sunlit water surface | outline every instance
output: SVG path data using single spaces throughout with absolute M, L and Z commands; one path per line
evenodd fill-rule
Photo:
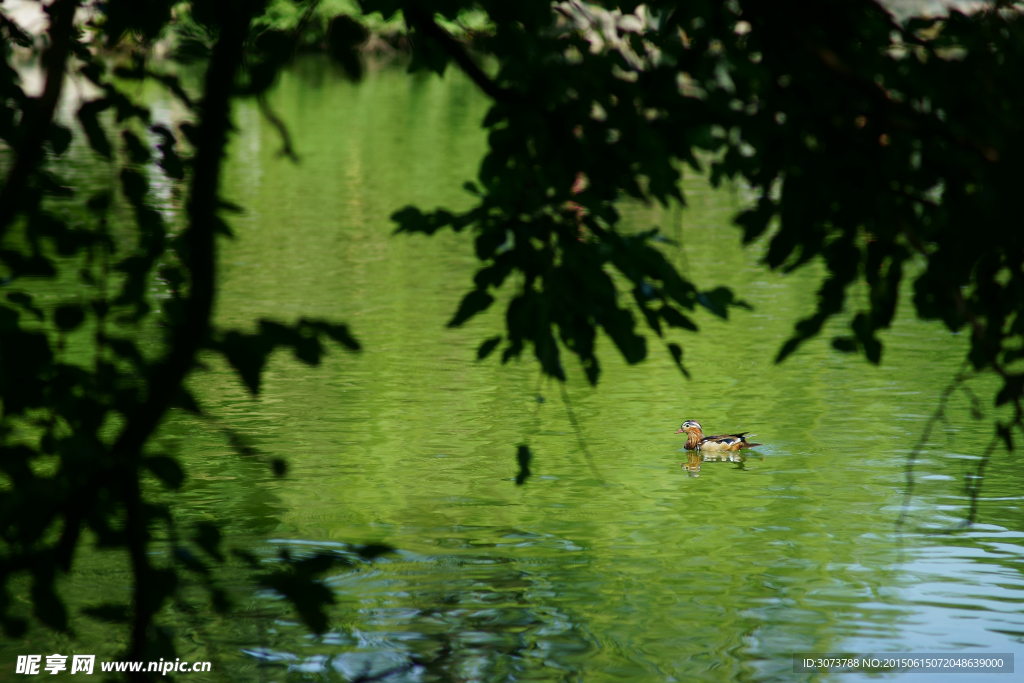
M 252 586 L 237 567 L 222 574 L 237 609 L 226 617 L 184 607 L 203 592 L 190 586 L 163 621 L 175 630 L 182 658 L 214 660 L 214 674 L 188 680 L 350 680 L 383 674 L 388 681 L 462 680 L 717 681 L 859 680 L 865 676 L 793 674 L 792 652 L 1012 652 L 1024 669 L 1024 552 L 1023 477 L 1011 457 L 997 451 L 988 467 L 977 526 L 955 535 L 924 532 L 954 526 L 967 513 L 963 482 L 990 438 L 990 423 L 971 421 L 966 398 L 957 393 L 916 464 L 914 497 L 905 498 L 905 462 L 962 358 L 964 341 L 905 312 L 889 334 L 881 368 L 838 354 L 822 338 L 777 367 L 771 360 L 797 319 L 811 311 L 820 272 L 813 268 L 785 277 L 758 266 L 759 246 L 743 250 L 729 218 L 747 201 L 741 189 L 711 189 L 699 176 L 686 180 L 687 209 L 624 205 L 627 229 L 658 227 L 677 243 L 665 253 L 701 287 L 727 283 L 755 307 L 724 322 L 698 314 L 702 332 L 680 337 L 693 380 L 683 379 L 660 341 L 651 338 L 649 360 L 628 368 L 605 340 L 600 387 L 591 389 L 571 359 L 566 387 L 541 379 L 536 363 L 474 362 L 476 345 L 502 327 L 496 311 L 455 331 L 444 328 L 477 266 L 469 235 L 395 236 L 388 215 L 405 205 L 467 207 L 472 199 L 460 187 L 473 176 L 485 147 L 485 99 L 458 73 L 441 80 L 381 68 L 355 86 L 315 59 L 285 73 L 271 100 L 291 131 L 301 164 L 280 157 L 280 139 L 252 103 L 241 103 L 226 177 L 226 196 L 246 210 L 229 220 L 238 238 L 223 243 L 217 325 L 250 329 L 254 319 L 316 317 L 348 323 L 365 348 L 358 355 L 336 349 L 319 368 L 306 367 L 282 352 L 271 359 L 259 398 L 251 399 L 229 367 L 214 356 L 191 384 L 210 420 L 176 414 L 161 432 L 160 445 L 180 455 L 191 477 L 176 503 L 182 523 L 204 519 L 224 523 L 229 545 L 272 559 L 281 548 L 352 555 L 352 544 L 388 543 L 396 552 L 326 579 L 337 595 L 329 633 L 312 637 L 281 600 Z M 681 469 L 683 439 L 672 432 L 685 419 L 699 419 L 709 431 L 751 430 L 764 445 L 739 462 L 704 462 L 697 477 Z M 103 601 L 126 599 L 130 576 L 115 558 L 86 553 L 74 578 L 77 593 Z M 9 653 L 52 647 L 111 656 L 125 643 L 124 632 L 85 621 L 68 640 L 37 631 Z M 535 454 L 532 478 L 516 487 L 516 447 L 526 442 Z M 274 478 L 267 463 L 280 456 L 291 465 L 285 478 Z M 225 435 L 237 434 L 257 454 L 240 457 Z M 885 679 L 924 680 L 914 673 Z M 926 675 L 929 681 L 969 679 Z

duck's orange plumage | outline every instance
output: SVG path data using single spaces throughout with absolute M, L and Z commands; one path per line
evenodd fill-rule
M 700 423 L 694 420 L 686 420 L 675 433 L 683 433 L 687 434 L 686 450 L 725 450 L 732 451 L 759 446 L 763 444 L 749 442 L 746 437 L 750 432 L 708 436 L 704 436 Z

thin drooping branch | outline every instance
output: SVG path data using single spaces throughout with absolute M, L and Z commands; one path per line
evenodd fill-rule
M 907 457 L 905 468 L 905 487 L 903 505 L 895 525 L 897 530 L 901 530 L 909 513 L 910 502 L 913 496 L 915 486 L 914 469 L 918 458 L 927 445 L 932 431 L 936 425 L 945 420 L 948 402 L 954 392 L 968 378 L 966 363 L 942 392 L 936 410 L 926 423 L 920 439 Z
M 57 0 L 46 9 L 50 17 L 48 33 L 50 46 L 43 55 L 42 60 L 45 67 L 46 79 L 44 89 L 40 97 L 28 102 L 22 118 L 22 138 L 15 152 L 15 157 L 0 195 L 0 237 L 4 234 L 16 216 L 24 198 L 27 182 L 43 158 L 43 149 L 60 99 L 74 28 L 74 18 L 80 0 Z
M 282 140 L 282 147 L 280 154 L 286 156 L 294 163 L 298 164 L 300 160 L 292 145 L 290 134 L 286 125 L 277 115 L 267 100 L 265 93 L 260 93 L 256 98 L 260 110 L 265 119 L 276 129 Z
M 979 499 L 984 478 L 984 473 L 993 453 L 999 442 L 999 435 L 993 437 L 983 454 L 974 473 L 967 475 L 966 489 L 970 500 L 970 505 L 968 515 L 965 524 L 968 526 L 973 525 L 977 519 Z
M 519 101 L 522 99 L 517 93 L 499 86 L 481 68 L 472 58 L 463 44 L 457 40 L 443 28 L 427 13 L 417 8 L 409 7 L 405 9 L 407 20 L 425 35 L 435 41 L 443 49 L 483 92 L 496 101 L 508 103 Z
M 156 607 L 153 597 L 156 587 L 150 585 L 153 574 L 147 553 L 148 531 L 139 483 L 139 456 L 144 445 L 161 421 L 195 361 L 196 354 L 209 338 L 215 288 L 216 239 L 219 178 L 230 124 L 230 100 L 251 18 L 251 10 L 244 5 L 223 12 L 224 21 L 207 70 L 194 158 L 194 171 L 187 211 L 189 225 L 183 236 L 182 260 L 190 272 L 190 288 L 182 321 L 172 335 L 171 349 L 149 376 L 147 399 L 129 418 L 125 428 L 112 449 L 113 459 L 123 478 L 126 500 L 129 549 L 135 582 L 135 613 L 132 628 L 131 659 L 143 660 L 149 627 Z

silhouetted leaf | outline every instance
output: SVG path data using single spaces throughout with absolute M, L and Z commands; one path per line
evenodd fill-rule
M 194 396 L 189 391 L 184 388 L 180 388 L 170 406 L 182 409 L 195 415 L 202 415 L 202 411 Z
M 688 372 L 683 364 L 683 350 L 677 343 L 669 343 L 667 346 L 675 363 L 682 373 L 687 379 L 691 378 L 690 373 Z
M 733 292 L 729 289 L 725 287 L 719 287 L 712 290 L 706 291 L 699 294 L 698 299 L 699 303 L 717 316 L 727 320 L 728 316 L 728 307 L 731 306 L 741 307 L 749 309 L 749 304 L 735 298 Z
M 493 303 L 494 299 L 491 295 L 481 290 L 471 290 L 463 299 L 456 314 L 448 323 L 448 327 L 457 327 L 467 320 L 481 311 L 485 310 Z
M 67 128 L 58 124 L 51 124 L 48 141 L 53 153 L 58 156 L 63 155 L 68 148 L 72 139 L 72 132 Z
M 393 547 L 382 544 L 368 544 L 368 545 L 357 547 L 356 550 L 357 554 L 362 558 L 371 561 L 383 555 L 395 552 Z
M 105 214 L 110 205 L 111 199 L 110 193 L 106 191 L 100 191 L 90 197 L 86 204 L 87 208 L 94 213 L 100 215 Z
M 238 549 L 232 549 L 231 554 L 243 561 L 247 565 L 252 569 L 255 569 L 260 567 L 259 559 L 251 553 Z
M 287 461 L 279 458 L 271 460 L 271 469 L 275 476 L 280 477 L 286 476 L 288 469 Z
M 291 602 L 303 622 L 315 633 L 320 634 L 327 630 L 328 622 L 324 607 L 335 603 L 333 592 L 317 580 L 317 576 L 339 564 L 347 564 L 345 559 L 327 554 L 319 554 L 298 560 L 292 559 L 286 549 L 281 554 L 286 566 L 282 569 L 258 578 L 258 583 L 279 593 Z
M 361 80 L 363 73 L 363 69 L 359 47 L 367 38 L 366 29 L 357 21 L 346 15 L 339 15 L 332 18 L 327 29 L 327 36 L 329 53 L 344 69 L 347 75 L 354 80 Z
M 666 305 L 658 310 L 658 314 L 662 316 L 669 325 L 676 328 L 686 329 L 694 332 L 698 331 L 698 326 L 689 318 L 670 306 Z
M 106 99 L 101 99 L 86 102 L 80 107 L 77 115 L 92 149 L 105 158 L 110 159 L 112 151 L 105 132 L 99 122 L 98 115 L 103 111 L 110 107 L 111 103 Z
M 477 359 L 482 360 L 489 356 L 501 342 L 502 338 L 501 336 L 497 336 L 484 341 L 477 350 Z
M 176 561 L 187 569 L 197 574 L 208 576 L 211 570 L 196 556 L 187 548 L 182 546 L 176 546 L 173 550 L 173 555 Z
M 173 571 L 165 569 L 150 569 L 147 582 L 149 590 L 143 594 L 144 602 L 141 608 L 154 612 L 160 609 L 166 599 L 174 592 L 178 584 L 178 578 Z
M 78 305 L 67 304 L 59 306 L 55 311 L 54 316 L 54 321 L 58 329 L 64 332 L 72 331 L 81 325 L 85 318 L 85 311 Z
M 857 344 L 855 339 L 851 337 L 835 337 L 832 342 L 832 346 L 837 350 L 846 353 L 852 353 L 857 351 Z
M 1012 453 L 1014 450 L 1012 431 L 1005 425 L 1001 424 L 997 424 L 996 429 L 997 435 L 1003 442 L 1007 451 Z
M 24 32 L 16 22 L 12 21 L 5 15 L 0 12 L 0 30 L 13 42 L 23 48 L 31 48 L 34 42 L 31 36 Z
M 54 590 L 52 583 L 36 578 L 32 585 L 31 595 L 35 615 L 43 624 L 56 631 L 66 631 L 68 626 L 67 619 L 67 611 L 62 601 Z
M 183 37 L 178 40 L 170 57 L 175 61 L 186 66 L 209 59 L 211 53 L 210 48 L 205 41 L 195 37 Z
M 224 589 L 214 588 L 210 590 L 211 604 L 214 610 L 218 614 L 226 614 L 230 612 L 233 606 L 233 605 Z
M 131 161 L 136 164 L 143 164 L 149 161 L 150 157 L 150 151 L 137 136 L 131 130 L 123 130 L 122 135 L 125 144 L 125 148 Z
M 98 621 L 114 624 L 125 624 L 129 622 L 130 618 L 130 609 L 126 606 L 108 603 L 92 607 L 83 608 L 80 612 Z
M 517 449 L 517 453 L 516 457 L 519 469 L 515 479 L 516 486 L 521 485 L 531 476 L 531 471 L 529 466 L 532 458 L 531 452 L 528 446 L 524 445 L 520 445 Z
M 24 310 L 33 314 L 39 321 L 44 319 L 44 314 L 42 310 L 32 304 L 33 300 L 32 295 L 22 292 L 10 292 L 6 295 L 8 300 L 17 305 Z
M 159 162 L 160 166 L 168 177 L 180 180 L 184 178 L 184 167 L 182 162 L 175 150 L 176 139 L 171 131 L 162 125 L 155 125 L 150 127 L 151 131 L 159 136 L 161 140 L 157 147 L 161 154 Z
M 351 333 L 347 325 L 341 324 L 335 324 L 324 321 L 304 319 L 300 321 L 300 327 L 304 326 L 317 332 L 321 332 L 334 341 L 341 344 L 350 350 L 357 351 L 361 349 L 361 345 Z
M 224 562 L 225 559 L 220 547 L 222 540 L 222 535 L 220 529 L 216 524 L 209 522 L 199 522 L 195 524 L 195 529 L 192 539 L 197 545 L 213 559 L 218 562 Z
M 227 332 L 219 345 L 219 349 L 231 365 L 239 374 L 244 383 L 254 395 L 259 393 L 262 370 L 267 358 L 273 347 L 268 341 L 257 335 L 248 335 L 237 332 Z
M 143 459 L 144 466 L 149 470 L 163 483 L 169 488 L 173 490 L 179 489 L 184 481 L 185 475 L 180 465 L 175 459 L 168 456 L 151 456 Z

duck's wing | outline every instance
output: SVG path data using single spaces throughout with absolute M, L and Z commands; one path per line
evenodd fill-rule
M 699 444 L 705 447 L 710 445 L 714 445 L 724 449 L 735 450 L 746 448 L 752 448 L 763 444 L 752 443 L 747 440 L 747 435 L 754 436 L 749 432 L 741 432 L 743 433 L 715 435 L 705 437 Z
M 747 435 L 754 436 L 749 432 L 741 432 L 743 433 L 728 434 L 724 434 L 708 436 L 704 437 L 704 440 L 721 440 L 734 439 L 745 440 Z

